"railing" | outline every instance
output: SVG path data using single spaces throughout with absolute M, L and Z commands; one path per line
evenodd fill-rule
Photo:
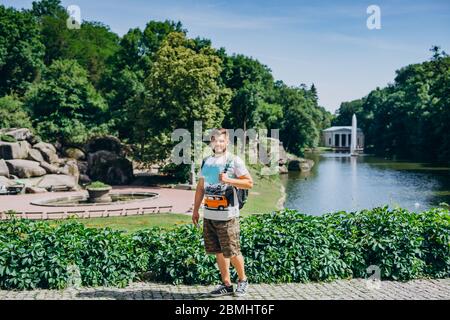
M 5 212 L 1 212 L 0 220 L 5 220 L 11 218 L 12 216 L 27 219 L 39 220 L 62 219 L 66 219 L 71 217 L 80 218 L 98 218 L 120 216 L 142 215 L 149 214 L 167 213 L 172 212 L 173 206 L 154 206 L 152 207 L 122 208 L 123 209 L 107 209 L 77 210 L 70 210 L 46 212 L 36 211 L 29 211 L 17 212 L 14 214 L 6 214 Z

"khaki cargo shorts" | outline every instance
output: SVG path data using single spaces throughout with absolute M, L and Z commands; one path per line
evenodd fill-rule
M 240 247 L 240 237 L 239 216 L 226 221 L 220 221 L 207 219 L 205 218 L 203 222 L 203 234 L 206 254 L 223 253 L 224 257 L 229 258 L 232 256 L 241 254 Z

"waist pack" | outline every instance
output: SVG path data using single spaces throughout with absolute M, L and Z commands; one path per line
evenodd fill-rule
M 229 185 L 227 185 L 225 192 L 225 196 L 230 206 L 235 206 L 234 200 L 234 196 L 233 191 L 235 191 L 237 196 L 238 203 L 239 209 L 242 209 L 246 202 L 248 197 L 248 189 L 242 189 Z M 224 168 L 223 173 L 227 173 L 228 169 L 230 168 L 232 159 L 228 159 Z M 201 168 L 202 169 L 206 160 L 206 158 L 202 160 Z

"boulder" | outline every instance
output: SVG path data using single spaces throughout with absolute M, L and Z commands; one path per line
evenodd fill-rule
M 28 151 L 28 158 L 26 159 L 30 160 L 35 161 L 40 163 L 45 161 L 40 150 L 32 148 Z
M 91 139 L 86 145 L 86 149 L 88 153 L 95 153 L 95 152 L 103 150 L 111 152 L 121 156 L 123 149 L 121 141 L 117 138 L 113 136 L 104 136 L 102 137 L 96 137 Z
M 0 159 L 0 177 L 4 177 L 9 178 L 9 170 L 7 165 L 5 161 L 6 160 Z
M 29 145 L 28 142 L 24 141 L 14 142 L 6 142 L 0 141 L 0 158 L 2 158 L 6 160 L 15 159 L 26 159 L 28 156 Z
M 56 150 L 54 146 L 50 144 L 42 142 L 39 143 L 34 145 L 33 148 L 38 149 L 41 153 L 45 161 L 52 164 L 55 163 L 60 163 L 60 160 L 57 155 Z
M 47 189 L 47 190 L 52 188 L 52 186 L 55 187 L 68 187 L 68 189 L 72 190 L 76 190 L 77 188 L 77 184 L 75 181 L 75 177 L 69 175 L 53 174 L 48 174 L 43 177 L 43 178 L 36 182 L 35 186 L 41 188 Z
M 11 186 L 15 184 L 15 182 L 14 181 L 7 178 L 3 176 L 0 176 L 0 186 Z
M 33 135 L 29 129 L 25 128 L 20 128 L 18 129 L 13 129 L 6 131 L 5 135 L 6 134 L 13 137 L 17 140 L 20 141 L 28 140 L 29 138 L 33 136 Z
M 310 171 L 314 164 L 314 161 L 309 159 L 297 158 L 299 159 L 293 159 L 288 162 L 288 170 L 291 171 L 300 171 L 305 172 Z
M 87 184 L 91 182 L 92 182 L 90 178 L 88 178 L 90 177 L 84 174 L 80 174 L 79 179 L 79 183 L 82 184 Z
M 286 174 L 288 173 L 288 169 L 286 165 L 280 165 L 279 168 L 279 173 L 282 174 Z
M 26 178 L 42 176 L 46 174 L 45 169 L 40 166 L 38 162 L 27 160 L 6 160 L 7 165 L 10 173 L 15 175 L 20 178 Z
M 33 136 L 28 137 L 26 140 L 32 145 L 34 145 L 42 141 L 41 140 L 38 136 L 31 135 Z
M 78 183 L 80 175 L 80 173 L 77 162 L 75 159 L 69 159 L 64 167 L 64 170 L 67 170 L 68 174 L 74 177 L 75 177 L 76 184 L 77 183 Z
M 52 144 L 43 142 L 36 143 L 38 144 L 33 145 L 33 149 L 34 148 L 38 149 L 42 151 L 42 149 L 49 149 L 55 153 L 56 153 L 56 149 Z
M 77 163 L 79 170 L 80 174 L 84 174 L 86 175 L 88 171 L 88 162 L 86 161 L 77 161 Z
M 29 186 L 25 187 L 25 193 L 29 193 L 33 194 L 44 193 L 48 192 L 45 188 L 41 188 L 37 187 L 36 187 Z
M 121 185 L 130 183 L 134 177 L 132 163 L 128 159 L 120 157 L 116 154 L 112 152 L 104 150 L 101 150 L 94 153 L 88 154 L 88 175 L 93 180 L 98 180 L 113 185 Z
M 40 166 L 45 169 L 46 172 L 52 174 L 59 174 L 61 171 L 59 167 L 52 165 L 44 161 L 42 161 L 41 163 L 40 161 Z
M 64 151 L 64 155 L 69 158 L 77 160 L 85 160 L 86 157 L 84 152 L 81 150 L 77 148 L 68 148 Z

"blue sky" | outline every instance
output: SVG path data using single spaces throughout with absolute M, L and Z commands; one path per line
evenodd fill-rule
M 214 47 L 225 47 L 229 53 L 241 53 L 256 58 L 270 67 L 275 77 L 290 85 L 315 84 L 319 93 L 319 103 L 333 113 L 342 102 L 360 98 L 378 86 L 382 87 L 393 81 L 397 69 L 408 64 L 420 62 L 430 58 L 430 46 L 437 44 L 450 54 L 450 0 L 424 1 L 402 0 L 380 1 L 292 1 L 242 0 L 238 1 L 150 0 L 132 0 L 128 1 L 110 0 L 62 0 L 64 7 L 72 4 L 80 6 L 82 19 L 100 21 L 110 26 L 112 31 L 122 35 L 134 27 L 144 27 L 148 20 L 181 20 L 190 37 L 200 36 L 211 39 Z M 367 7 L 374 4 L 381 8 L 381 30 L 369 30 L 365 24 L 369 16 L 366 12 Z M 18 8 L 31 8 L 32 0 L 0 0 L 1 4 Z

